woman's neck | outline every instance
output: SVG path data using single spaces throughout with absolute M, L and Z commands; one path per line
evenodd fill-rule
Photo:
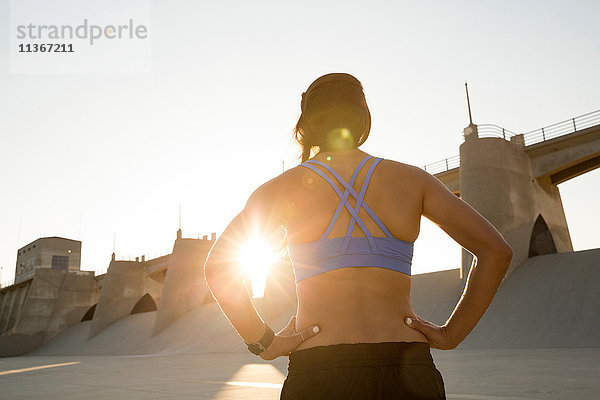
M 367 154 L 362 151 L 356 147 L 351 148 L 331 150 L 333 149 L 321 149 L 316 155 L 315 153 L 315 158 L 321 159 L 331 157 L 336 157 L 336 158 L 349 156 L 355 154 Z

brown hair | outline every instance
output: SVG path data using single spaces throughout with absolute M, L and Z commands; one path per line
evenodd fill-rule
M 342 73 L 330 73 L 317 78 L 302 95 L 301 108 L 302 112 L 294 129 L 295 138 L 302 148 L 302 162 L 308 160 L 312 147 L 319 147 L 319 150 L 346 147 L 350 144 L 355 147 L 362 145 L 369 136 L 371 124 L 371 117 L 360 81 L 350 74 Z

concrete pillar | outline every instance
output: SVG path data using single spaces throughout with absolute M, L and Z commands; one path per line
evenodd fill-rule
M 558 252 L 572 251 L 572 246 L 558 187 L 547 181 L 538 181 L 533 176 L 530 160 L 524 149 L 523 141 L 508 141 L 501 138 L 480 138 L 475 134 L 465 135 L 465 141 L 460 147 L 460 188 L 461 198 L 471 205 L 494 225 L 512 247 L 514 255 L 507 275 L 528 258 L 530 242 L 535 221 L 540 214 L 547 224 Z M 471 254 L 463 250 L 462 275 L 465 280 L 472 261 Z
M 41 268 L 35 271 L 33 279 L 19 285 L 18 292 L 15 290 L 16 299 L 13 308 L 8 329 L 11 329 L 11 333 L 16 333 L 30 336 L 39 334 L 44 336 L 54 309 L 57 296 L 61 289 L 65 276 L 67 272 Z
M 9 301 L 10 293 L 10 289 L 5 289 L 2 291 L 2 295 L 0 303 L 0 334 L 4 333 L 2 329 L 4 325 L 5 316 L 7 312 Z
M 111 261 L 105 278 L 102 283 L 102 287 L 90 329 L 89 338 L 94 337 L 101 331 L 114 322 L 130 314 L 131 311 L 139 299 L 146 293 L 145 282 L 146 277 L 144 264 L 138 262 L 124 261 Z
M 204 280 L 203 269 L 208 253 L 214 242 L 209 240 L 182 238 L 179 230 L 170 259 L 162 293 L 158 306 L 157 315 L 154 326 L 153 335 L 157 334 L 177 319 L 194 308 L 200 306 L 209 290 Z
M 49 321 L 44 340 L 45 343 L 49 342 L 53 337 L 67 328 L 80 322 L 82 318 L 89 308 L 98 302 L 99 292 L 96 281 L 93 273 L 70 273 L 65 275 L 65 278 L 56 299 L 53 311 Z
M 80 321 L 81 317 L 97 297 L 96 284 L 93 273 L 74 271 L 70 272 L 41 268 L 35 271 L 34 278 L 20 284 L 12 290 L 12 309 L 6 318 L 6 327 L 9 331 L 8 335 L 0 336 L 0 356 L 11 356 L 23 354 L 34 349 L 50 339 L 57 333 Z
M 14 321 L 10 329 L 16 325 L 20 320 L 23 312 L 24 306 L 29 289 L 32 285 L 21 285 L 18 290 L 18 297 L 16 300 L 15 309 L 12 314 L 15 316 Z
M 11 328 L 10 323 L 14 312 L 16 299 L 18 294 L 18 288 L 16 287 L 9 291 L 9 297 L 7 303 L 7 305 L 3 311 L 2 320 L 2 325 L 0 325 L 0 333 L 3 333 L 7 331 Z

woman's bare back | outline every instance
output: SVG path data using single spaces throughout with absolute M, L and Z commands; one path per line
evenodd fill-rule
M 459 244 L 476 256 L 465 281 L 465 289 L 456 307 L 444 325 L 439 326 L 416 315 L 410 303 L 410 281 L 408 257 L 400 263 L 402 268 L 342 267 L 363 263 L 376 266 L 384 260 L 372 264 L 364 258 L 349 255 L 345 263 L 322 269 L 320 275 L 298 276 L 297 290 L 299 303 L 296 317 L 266 345 L 260 356 L 266 360 L 289 354 L 292 350 L 329 344 L 392 341 L 427 341 L 431 347 L 446 350 L 455 348 L 472 330 L 485 312 L 505 275 L 512 257 L 512 250 L 497 230 L 472 207 L 453 194 L 435 177 L 413 166 L 385 160 L 376 165 L 365 200 L 383 223 L 379 229 L 362 208 L 354 217 L 363 228 L 379 239 L 344 241 L 342 247 L 369 242 L 369 249 L 374 242 L 413 242 L 418 236 L 421 215 L 435 223 Z M 310 260 L 312 245 L 301 245 L 319 240 L 339 203 L 337 196 L 320 175 L 302 166 L 287 171 L 256 189 L 249 198 L 243 210 L 233 219 L 213 246 L 205 263 L 204 274 L 212 293 L 229 320 L 246 343 L 256 344 L 263 338 L 268 339 L 270 331 L 252 303 L 238 263 L 233 261 L 241 244 L 258 237 L 271 240 L 282 225 L 286 227 L 291 250 L 304 249 L 293 256 L 307 255 L 304 270 L 315 270 Z M 370 137 L 371 117 L 360 81 L 347 73 L 325 74 L 313 82 L 302 95 L 301 106 L 302 113 L 294 129 L 294 136 L 302 148 L 302 159 L 306 162 L 315 146 L 320 150 L 314 159 L 327 163 L 346 180 L 366 153 L 357 149 Z M 345 233 L 350 217 L 344 210 L 327 238 L 360 237 L 365 235 L 357 226 L 349 235 Z M 409 257 L 410 243 L 404 243 L 398 254 Z M 354 187 L 361 184 L 367 172 L 362 171 Z M 361 249 L 352 254 L 363 255 Z
M 404 324 L 403 317 L 414 314 L 410 301 L 410 276 L 388 269 L 373 267 L 349 267 L 337 269 L 297 282 L 298 306 L 296 324 L 297 332 L 316 323 L 322 328 L 320 333 L 302 343 L 298 349 L 331 344 L 406 341 L 428 342 L 424 335 Z M 414 167 L 392 161 L 384 160 L 376 167 L 365 195 L 365 201 L 383 222 L 395 238 L 409 242 L 416 240 L 419 230 L 423 196 Z M 318 240 L 327 226 L 339 202 L 339 198 L 327 183 L 315 173 L 301 166 L 287 172 L 277 184 L 283 187 L 286 221 L 288 243 L 305 243 Z M 354 169 L 366 154 L 358 149 L 320 153 L 314 159 L 327 163 L 347 182 Z M 350 220 L 349 212 L 343 211 L 328 238 L 344 237 Z M 359 215 L 373 236 L 386 236 L 362 208 Z M 358 175 L 354 188 L 359 191 L 365 176 L 367 168 Z M 352 236 L 358 237 L 366 236 L 359 227 L 355 226 Z

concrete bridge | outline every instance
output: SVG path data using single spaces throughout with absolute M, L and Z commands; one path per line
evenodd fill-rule
M 513 248 L 514 254 L 508 274 L 524 261 L 533 256 L 569 251 L 573 249 L 559 190 L 557 185 L 599 167 L 600 163 L 600 110 L 522 134 L 518 134 L 494 125 L 469 125 L 464 131 L 465 142 L 460 146 L 460 155 L 427 165 L 423 168 L 437 177 L 454 193 L 466 201 L 490 221 L 504 236 Z M 461 276 L 465 276 L 472 262 L 471 254 L 463 250 Z
M 578 252 L 573 250 L 557 184 L 600 166 L 600 110 L 571 120 L 524 134 L 516 134 L 492 125 L 471 125 L 465 129 L 459 156 L 425 167 L 493 223 L 514 248 L 514 257 L 508 274 L 486 316 L 461 347 L 567 347 L 596 346 L 600 343 L 600 321 L 598 317 L 600 277 L 600 249 Z M 23 354 L 44 344 L 37 354 L 136 354 L 165 351 L 245 351 L 243 344 L 218 308 L 204 280 L 202 267 L 217 235 L 195 239 L 183 238 L 179 229 L 171 254 L 151 260 L 142 257 L 132 261 L 117 260 L 113 254 L 107 273 L 96 278 L 92 273 L 46 270 L 39 269 L 31 280 L 0 289 L 0 356 Z M 411 297 L 416 313 L 439 324 L 443 324 L 461 295 L 471 254 L 465 251 L 462 268 L 413 276 Z M 261 315 L 275 328 L 282 328 L 296 311 L 295 285 L 291 264 L 282 260 L 272 267 L 266 282 L 264 298 L 253 300 Z

